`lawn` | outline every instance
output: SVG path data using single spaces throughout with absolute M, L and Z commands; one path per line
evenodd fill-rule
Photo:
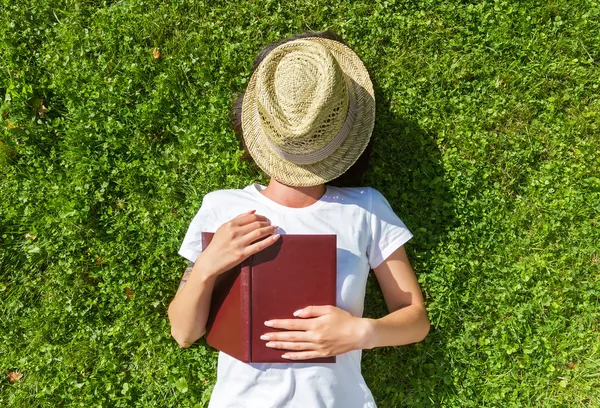
M 380 189 L 415 236 L 406 247 L 424 292 L 432 327 L 426 341 L 412 345 L 364 350 L 362 371 L 379 407 L 600 407 L 600 3 L 593 1 L 317 1 L 126 1 L 0 0 L 0 405 L 8 407 L 206 407 L 216 377 L 216 351 L 200 340 L 193 348 L 181 349 L 171 337 L 166 310 L 187 262 L 176 253 L 191 220 L 207 191 L 267 181 L 248 163 L 240 160 L 242 154 L 228 119 L 233 96 L 245 88 L 255 54 L 269 42 L 308 30 L 331 30 L 341 35 L 365 62 L 375 86 L 377 106 L 372 162 L 364 184 Z M 375 279 L 368 279 L 365 317 L 382 317 L 387 311 Z

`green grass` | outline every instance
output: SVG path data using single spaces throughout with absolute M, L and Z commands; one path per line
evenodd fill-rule
M 186 263 L 176 252 L 204 194 L 218 188 L 238 188 L 263 178 L 244 162 L 227 118 L 233 93 L 244 89 L 255 54 L 267 43 L 301 31 L 329 29 L 343 36 L 369 68 L 378 98 L 374 155 L 366 184 L 379 188 L 415 235 L 407 249 L 426 297 L 432 329 L 425 342 L 409 346 L 379 348 L 363 352 L 363 373 L 380 407 L 600 407 L 600 65 L 600 4 L 591 1 L 403 2 L 391 0 L 375 3 L 326 1 L 276 2 L 96 1 L 0 0 L 0 370 L 0 405 L 10 407 L 205 407 L 215 380 L 217 353 L 202 342 L 184 351 L 170 337 L 166 308 L 173 296 Z M 365 316 L 380 317 L 387 312 L 375 279 L 368 281 Z M 7 371 L 22 371 L 23 379 L 10 384 Z M 153 59 L 154 47 L 163 54 Z

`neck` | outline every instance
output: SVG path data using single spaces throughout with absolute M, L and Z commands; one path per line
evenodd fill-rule
M 326 193 L 326 187 L 323 183 L 315 186 L 299 187 L 287 186 L 271 178 L 268 185 L 262 192 L 262 194 L 274 201 L 285 206 L 295 208 L 300 208 L 310 206 L 319 200 Z

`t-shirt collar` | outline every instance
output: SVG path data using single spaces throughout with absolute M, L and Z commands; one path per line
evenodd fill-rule
M 253 183 L 244 189 L 248 191 L 260 201 L 264 203 L 265 205 L 283 212 L 291 213 L 295 213 L 306 212 L 312 211 L 323 206 L 326 202 L 331 201 L 329 194 L 331 190 L 330 186 L 326 185 L 326 190 L 323 196 L 319 200 L 312 204 L 306 207 L 296 208 L 285 206 L 274 201 L 262 194 L 261 191 L 267 187 L 258 183 Z

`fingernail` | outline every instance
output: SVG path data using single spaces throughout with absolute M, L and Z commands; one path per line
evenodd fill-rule
M 269 321 L 265 321 L 264 324 L 267 326 L 271 327 L 273 326 L 273 322 Z
M 273 240 L 277 240 L 280 236 L 280 234 L 276 234 L 272 236 L 273 238 Z
M 260 339 L 265 340 L 269 340 L 270 338 L 270 336 L 266 335 L 262 335 L 261 334 Z
M 302 311 L 302 309 L 298 310 L 293 313 L 294 316 L 298 316 Z
M 288 359 L 291 358 L 288 356 L 290 355 L 284 354 L 280 357 Z

